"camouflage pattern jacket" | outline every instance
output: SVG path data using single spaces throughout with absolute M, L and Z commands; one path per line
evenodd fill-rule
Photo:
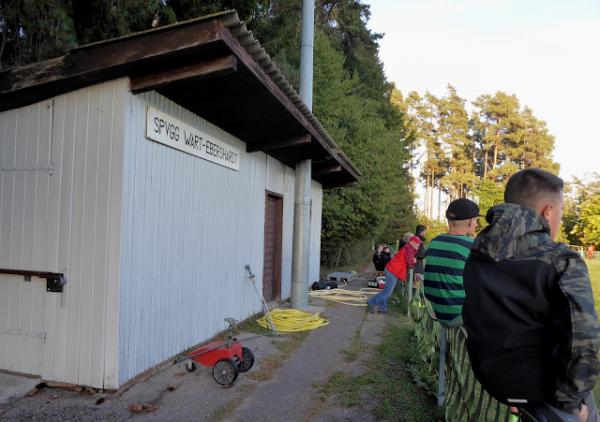
M 586 265 L 579 255 L 565 245 L 552 242 L 548 223 L 532 209 L 513 204 L 501 204 L 490 209 L 486 217 L 489 224 L 477 237 L 464 271 L 464 283 L 466 298 L 463 308 L 464 325 L 467 332 L 467 348 L 475 375 L 489 393 L 503 403 L 515 406 L 523 406 L 547 403 L 566 411 L 573 411 L 592 388 L 600 371 L 598 356 L 600 345 L 600 329 L 594 306 L 594 300 Z

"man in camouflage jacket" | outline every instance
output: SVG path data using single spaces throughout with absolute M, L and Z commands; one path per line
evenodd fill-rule
M 467 348 L 475 375 L 489 393 L 503 403 L 525 409 L 540 421 L 599 420 L 591 391 L 600 372 L 598 353 L 600 346 L 600 328 L 594 306 L 594 300 L 586 265 L 579 255 L 566 246 L 553 241 L 559 230 L 563 204 L 562 182 L 560 178 L 538 169 L 529 169 L 516 173 L 507 183 L 505 203 L 491 208 L 486 217 L 489 224 L 477 237 L 464 271 L 465 302 L 463 308 L 464 325 L 468 333 Z

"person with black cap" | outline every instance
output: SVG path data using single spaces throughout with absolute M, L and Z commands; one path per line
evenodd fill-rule
M 430 243 L 425 255 L 424 293 L 426 297 L 431 303 L 437 318 L 444 327 L 451 327 L 462 325 L 462 319 L 461 314 L 465 296 L 462 277 L 465 264 L 469 256 L 477 224 L 477 218 L 479 214 L 479 207 L 472 201 L 465 198 L 461 198 L 451 202 L 448 207 L 446 213 L 450 232 L 435 237 Z

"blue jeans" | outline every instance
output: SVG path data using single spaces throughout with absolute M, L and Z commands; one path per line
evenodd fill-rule
M 371 306 L 379 306 L 379 310 L 385 312 L 387 311 L 387 301 L 389 297 L 392 293 L 398 281 L 398 277 L 386 270 L 384 271 L 386 282 L 383 290 L 376 295 L 370 298 L 367 303 Z

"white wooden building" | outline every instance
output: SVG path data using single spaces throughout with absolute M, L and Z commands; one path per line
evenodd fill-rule
M 82 47 L 60 58 L 0 73 L 0 370 L 35 375 L 47 380 L 114 389 L 224 329 L 224 317 L 243 319 L 259 311 L 261 307 L 243 267 L 250 263 L 267 300 L 285 300 L 290 296 L 294 194 L 294 164 L 309 157 L 313 164 L 310 263 L 310 282 L 319 278 L 322 189 L 356 182 L 360 174 L 302 103 L 234 11 L 225 13 Z

